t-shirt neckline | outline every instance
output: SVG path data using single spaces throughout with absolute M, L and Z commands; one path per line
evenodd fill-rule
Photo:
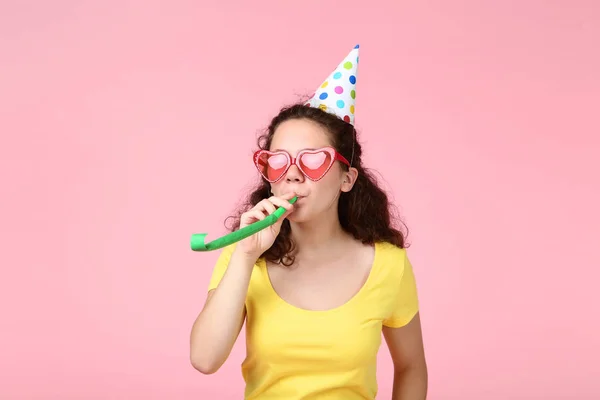
M 268 272 L 266 260 L 263 258 L 260 259 L 259 267 L 263 278 L 268 288 L 269 294 L 286 307 L 297 312 L 308 314 L 330 314 L 340 312 L 349 307 L 361 297 L 369 288 L 376 272 L 380 250 L 379 243 L 375 241 L 374 246 L 374 253 L 373 258 L 367 279 L 355 294 L 342 304 L 332 308 L 321 310 L 313 310 L 300 307 L 292 304 L 285 300 L 278 294 L 273 285 Z

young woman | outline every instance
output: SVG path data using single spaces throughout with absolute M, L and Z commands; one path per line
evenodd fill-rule
M 205 306 L 194 323 L 191 334 L 191 362 L 196 369 L 205 374 L 215 373 L 226 360 L 245 321 L 247 356 L 242 365 L 246 399 L 374 399 L 377 394 L 376 365 L 382 334 L 390 350 L 394 368 L 393 399 L 421 400 L 427 397 L 427 372 L 420 325 L 416 285 L 412 267 L 406 253 L 404 234 L 393 227 L 387 197 L 361 162 L 362 151 L 351 118 L 322 101 L 324 96 L 316 92 L 318 100 L 285 108 L 271 121 L 267 133 L 259 139 L 260 150 L 255 154 L 254 162 L 262 177 L 261 183 L 250 195 L 247 206 L 238 212 L 234 230 L 264 218 L 281 206 L 287 210 L 278 223 L 223 250 L 214 269 Z M 356 56 L 352 53 L 337 67 L 348 70 L 347 58 Z M 322 88 L 331 80 L 343 78 L 333 72 Z M 288 203 L 293 196 L 298 196 L 297 203 Z

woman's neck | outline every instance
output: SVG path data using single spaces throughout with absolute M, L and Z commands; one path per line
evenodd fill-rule
M 337 253 L 336 249 L 340 249 L 347 245 L 350 238 L 349 234 L 343 230 L 338 218 L 337 213 L 327 213 L 329 214 L 308 223 L 297 223 L 291 222 L 291 227 L 292 237 L 297 247 L 299 255 L 304 259 L 312 259 L 328 253 L 333 254 Z

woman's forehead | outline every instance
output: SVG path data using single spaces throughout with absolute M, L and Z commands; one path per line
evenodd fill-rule
M 325 129 L 321 126 L 310 121 L 300 120 L 290 120 L 281 124 L 276 130 L 270 146 L 271 150 L 285 150 L 291 153 L 299 151 L 303 149 L 314 149 L 332 145 Z

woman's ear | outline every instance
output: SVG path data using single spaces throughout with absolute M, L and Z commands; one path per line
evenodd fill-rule
M 351 191 L 358 177 L 358 172 L 356 168 L 350 168 L 349 171 L 345 172 L 343 175 L 342 185 L 341 188 L 342 192 L 347 192 Z

